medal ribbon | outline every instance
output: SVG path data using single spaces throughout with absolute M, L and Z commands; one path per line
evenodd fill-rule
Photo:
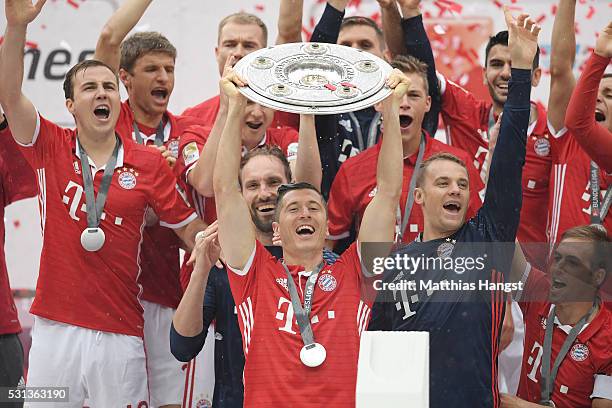
M 296 286 L 289 270 L 283 261 L 282 265 L 287 274 L 287 284 L 293 308 L 303 341 L 306 347 L 315 343 L 309 315 L 311 311 L 313 301 L 315 285 L 319 274 L 325 263 L 321 262 L 306 281 L 304 295 L 304 305 L 302 306 Z
M 425 135 L 422 133 L 417 158 L 411 178 L 405 204 L 404 214 L 403 219 L 399 203 L 396 212 L 396 230 L 395 243 L 401 243 L 409 220 L 410 213 L 414 203 L 414 195 L 413 193 L 416 186 L 416 182 L 420 166 L 422 162 L 424 154 L 426 141 L 425 140 Z
M 542 365 L 541 370 L 541 399 L 540 404 L 548 406 L 551 402 L 550 398 L 552 393 L 552 388 L 559 368 L 568 351 L 591 315 L 595 310 L 598 304 L 597 298 L 592 307 L 578 322 L 571 330 L 561 347 L 553 365 L 552 370 L 550 365 L 552 349 L 552 341 L 554 329 L 554 323 L 556 306 L 553 307 L 547 319 L 543 349 Z
M 165 137 L 164 132 L 163 117 L 158 125 L 156 131 L 156 135 L 154 144 L 157 146 L 162 146 L 164 142 Z M 133 128 L 137 144 L 145 144 L 136 121 L 133 121 Z
M 97 196 L 95 196 L 93 175 L 92 175 L 88 157 L 82 145 L 79 142 L 79 149 L 83 181 L 86 198 L 86 207 L 88 228 L 97 228 L 100 223 L 102 214 L 117 161 L 118 153 L 121 142 L 118 136 L 115 136 L 116 140 L 114 149 L 105 167 L 101 184 Z
M 599 166 L 593 161 L 591 161 L 590 170 L 591 203 L 591 224 L 602 224 L 609 210 L 612 199 L 612 186 L 608 186 L 607 192 L 601 204 L 600 201 L 599 172 Z

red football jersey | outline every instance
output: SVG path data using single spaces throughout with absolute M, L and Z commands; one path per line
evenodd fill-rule
M 372 299 L 362 290 L 363 279 L 357 247 L 354 243 L 332 266 L 325 266 L 320 273 L 314 290 L 312 310 L 310 314 L 315 341 L 324 346 L 327 352 L 327 358 L 320 367 L 310 368 L 302 364 L 299 355 L 304 344 L 295 317 L 287 286 L 287 275 L 281 264 L 258 241 L 256 247 L 243 271 L 228 272 L 233 298 L 237 306 L 245 356 L 244 381 L 245 386 L 244 407 L 302 407 L 307 406 L 354 407 L 360 335 L 369 322 Z M 306 281 L 311 272 L 304 273 L 303 268 L 288 266 L 299 293 L 302 304 Z
M 607 377 L 609 384 L 612 374 L 612 312 L 607 308 L 601 307 L 594 319 L 583 328 L 562 362 L 554 383 L 551 397 L 557 408 L 590 408 L 592 403 L 589 397 L 593 392 L 596 375 Z M 534 403 L 539 402 L 541 397 L 541 369 L 546 321 L 551 310 L 551 304 L 546 301 L 539 301 L 548 293 L 550 286 L 550 278 L 533 267 L 528 277 L 523 293 L 523 299 L 534 300 L 518 302 L 522 309 L 525 326 L 525 338 L 521 377 L 517 395 L 521 398 Z M 553 335 L 551 361 L 551 366 L 571 329 L 568 325 L 561 325 L 556 318 Z
M 184 132 L 180 140 L 179 155 L 175 168 L 175 173 L 178 179 L 180 187 L 185 191 L 188 201 L 205 223 L 210 224 L 216 220 L 216 206 L 214 197 L 203 197 L 187 182 L 187 175 L 199 158 L 212 128 L 204 126 L 192 126 Z M 275 128 L 269 127 L 259 145 L 275 145 L 281 148 L 289 160 L 296 159 L 299 135 L 293 128 L 285 127 Z M 186 289 L 193 269 L 185 264 L 181 268 L 180 277 L 181 287 Z M 243 155 L 246 151 L 243 145 Z M 185 262 L 189 257 L 185 256 Z
M 549 240 L 550 244 L 559 242 L 563 233 L 568 229 L 576 226 L 591 224 L 590 158 L 579 145 L 571 133 L 564 128 L 552 138 L 553 164 L 550 177 L 552 186 L 550 193 L 550 200 L 551 206 L 548 213 L 549 223 Z M 600 168 L 599 175 L 601 202 L 612 181 L 612 175 L 606 175 Z M 612 231 L 612 217 L 609 212 L 603 223 L 608 232 Z
M 21 153 L 8 128 L 0 132 L 0 335 L 7 334 L 19 333 L 21 329 L 9 282 L 4 250 L 5 240 L 5 230 L 4 217 L 5 207 L 14 202 L 22 199 L 36 196 L 37 192 L 36 180 L 33 172 Z
M 182 296 L 182 290 L 179 279 L 180 267 L 179 249 L 181 242 L 177 235 L 169 228 L 163 227 L 153 217 L 142 232 L 144 236 L 140 255 L 142 272 L 140 282 L 143 288 L 142 299 L 154 303 L 176 309 Z M 167 111 L 165 115 L 166 123 L 164 127 L 164 145 L 174 158 L 178 158 L 179 140 L 186 128 L 200 123 L 198 119 L 190 117 L 175 116 Z M 116 127 L 118 134 L 136 141 L 136 136 L 133 128 L 134 116 L 128 101 L 122 103 L 120 116 Z M 145 144 L 150 146 L 154 146 L 157 129 L 138 124 L 139 130 Z
M 213 126 L 220 107 L 220 96 L 217 95 L 199 104 L 185 110 L 182 114 L 182 116 L 190 116 L 195 117 L 201 120 L 203 124 L 211 127 Z M 279 111 L 275 111 L 275 115 L 270 127 L 290 127 L 294 129 L 299 129 L 299 115 Z
M 336 240 L 348 237 L 354 218 L 358 229 L 366 208 L 377 192 L 376 179 L 377 164 L 382 141 L 356 156 L 347 159 L 343 164 L 333 182 L 331 189 L 328 203 L 329 239 Z M 423 161 L 437 152 L 448 152 L 454 154 L 465 162 L 468 167 L 470 186 L 470 199 L 469 206 L 466 216 L 470 218 L 475 215 L 482 204 L 478 193 L 482 188 L 482 182 L 467 153 L 460 149 L 447 145 L 427 136 Z M 423 214 L 419 205 L 414 202 L 403 238 L 404 243 L 412 242 L 423 229 Z M 418 154 L 416 153 L 404 160 L 403 185 L 400 206 L 402 217 L 404 213 L 410 182 Z
M 521 213 L 521 220 L 517 233 L 517 240 L 522 243 L 547 243 L 546 230 L 546 220 L 543 215 L 548 207 L 549 197 L 549 178 L 552 160 L 551 147 L 551 137 L 548 131 L 546 111 L 541 104 L 536 104 L 538 119 L 528 127 L 525 163 L 522 177 L 523 199 Z M 496 116 L 491 119 L 492 103 L 479 100 L 466 90 L 449 80 L 440 77 L 442 86 L 442 114 L 448 143 L 464 150 L 469 154 L 484 180 L 485 170 L 483 166 L 488 150 L 488 133 L 490 119 L 497 120 Z M 523 247 L 528 258 L 540 266 L 545 263 L 545 254 L 538 253 L 536 245 L 528 245 Z
M 161 225 L 173 228 L 183 227 L 197 216 L 185 203 L 176 190 L 173 174 L 166 162 L 156 150 L 124 140 L 117 161 L 116 169 L 109 190 L 100 226 L 106 234 L 106 243 L 98 252 L 87 252 L 80 245 L 80 235 L 87 226 L 85 197 L 75 130 L 65 129 L 39 117 L 33 143 L 23 148 L 26 158 L 37 173 L 43 230 L 43 244 L 36 296 L 30 312 L 36 315 L 53 320 L 96 330 L 138 336 L 143 336 L 143 310 L 139 300 L 141 288 L 137 281 L 141 272 L 139 258 L 146 212 L 149 207 L 159 216 Z M 103 171 L 94 167 L 94 186 L 97 191 L 102 180 Z

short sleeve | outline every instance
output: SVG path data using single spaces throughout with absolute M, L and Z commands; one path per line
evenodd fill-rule
M 57 151 L 58 147 L 64 143 L 69 143 L 74 132 L 69 129 L 65 129 L 49 121 L 39 114 L 37 116 L 37 122 L 33 137 L 32 142 L 28 144 L 23 144 L 16 142 L 22 152 L 24 157 L 34 169 L 45 167 L 45 163 L 53 159 Z
M 194 125 L 187 128 L 180 137 L 178 156 L 174 170 L 176 177 L 184 183 L 188 184 L 187 181 L 187 175 L 190 170 L 195 164 L 199 158 L 207 140 L 210 130 L 207 126 Z
M 35 196 L 37 193 L 36 179 L 32 169 L 21 152 L 16 142 L 14 140 L 8 128 L 0 132 L 0 175 L 2 182 L 4 207 L 18 200 Z
M 183 227 L 198 217 L 192 208 L 191 209 L 181 196 L 176 187 L 176 180 L 170 168 L 159 153 L 151 188 L 149 192 L 148 202 L 160 219 L 160 225 L 166 227 L 174 229 Z
M 228 265 L 228 277 L 234 301 L 237 306 L 242 304 L 249 299 L 251 304 L 246 308 L 251 307 L 256 299 L 257 280 L 265 268 L 275 267 L 277 261 L 263 245 L 257 240 L 256 244 L 245 266 L 242 270 L 235 269 Z
M 329 234 L 328 239 L 333 240 L 339 240 L 348 237 L 350 233 L 350 229 L 353 221 L 355 211 L 354 204 L 355 197 L 351 197 L 350 185 L 345 165 L 341 167 L 332 184 L 329 197 L 328 206 Z
M 534 303 L 540 305 L 548 300 L 548 295 L 550 288 L 550 284 L 549 277 L 542 271 L 528 264 L 529 270 L 525 272 L 521 281 L 523 284 L 523 290 L 517 298 L 518 303 L 522 311 L 524 316 L 526 316 Z
M 295 129 L 288 127 L 281 127 L 279 128 L 273 128 L 268 130 L 267 138 L 268 136 L 270 138 L 269 145 L 276 145 L 281 149 L 289 161 L 296 159 L 297 155 L 299 139 L 299 133 Z

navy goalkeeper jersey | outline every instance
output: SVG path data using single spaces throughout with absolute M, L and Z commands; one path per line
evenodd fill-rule
M 531 77 L 529 70 L 512 69 L 508 98 L 505 104 L 500 133 L 492 161 L 484 203 L 478 213 L 451 236 L 425 242 L 413 242 L 397 250 L 391 256 L 402 261 L 391 270 L 385 271 L 383 282 L 404 285 L 381 291 L 373 308 L 369 330 L 428 331 L 430 340 L 430 407 L 483 408 L 500 406 L 497 388 L 497 360 L 499 336 L 503 319 L 506 292 L 511 286 L 504 283 L 504 274 L 510 270 L 522 199 L 521 178 L 525 155 L 526 134 L 529 122 Z

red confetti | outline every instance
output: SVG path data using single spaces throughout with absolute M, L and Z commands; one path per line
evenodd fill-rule
M 556 15 L 558 7 L 556 4 L 553 4 L 551 10 L 551 12 L 553 16 Z
M 426 19 L 430 19 L 432 18 L 432 14 L 428 11 L 425 11 L 424 16 Z
M 310 20 L 309 21 L 309 26 L 312 28 L 316 27 L 315 26 L 315 21 L 314 17 L 311 16 Z
M 541 14 L 536 20 L 537 23 L 540 24 L 546 19 L 546 15 L 545 14 Z
M 370 17 L 370 18 L 378 23 L 382 22 L 381 21 L 381 16 L 379 12 L 374 12 Z
M 256 4 L 255 7 L 256 10 L 262 12 L 265 10 L 265 6 L 262 4 Z
M 477 52 L 472 48 L 469 51 L 469 52 L 477 61 L 479 57 L 479 56 Z
M 14 228 L 17 229 L 20 227 L 20 221 L 18 220 L 14 220 L 13 223 Z
M 25 43 L 27 48 L 31 48 L 36 49 L 38 48 L 38 44 L 34 42 L 29 41 L 25 41 L 27 42 Z
M 42 24 L 41 27 L 41 29 L 45 30 L 47 27 L 45 24 Z
M 450 0 L 439 0 L 439 2 L 443 4 L 449 9 L 454 12 L 459 13 L 461 13 L 463 6 L 458 3 L 455 2 Z
M 503 6 L 503 5 L 500 1 L 496 0 L 493 0 L 493 2 L 498 8 L 502 8 Z
M 595 12 L 595 7 L 591 5 L 590 7 L 589 5 L 589 10 L 586 16 L 586 19 L 590 19 L 594 16 Z
M 359 8 L 362 0 L 350 0 L 347 6 L 347 7 L 351 7 Z
M 67 3 L 73 7 L 75 8 L 79 8 L 79 4 L 77 3 L 75 2 L 77 1 L 71 0 L 67 0 Z
M 475 23 L 476 24 L 471 24 L 467 26 L 468 31 L 473 31 L 480 26 L 479 24 Z
M 579 0 L 579 3 L 582 4 L 586 4 L 586 0 Z

